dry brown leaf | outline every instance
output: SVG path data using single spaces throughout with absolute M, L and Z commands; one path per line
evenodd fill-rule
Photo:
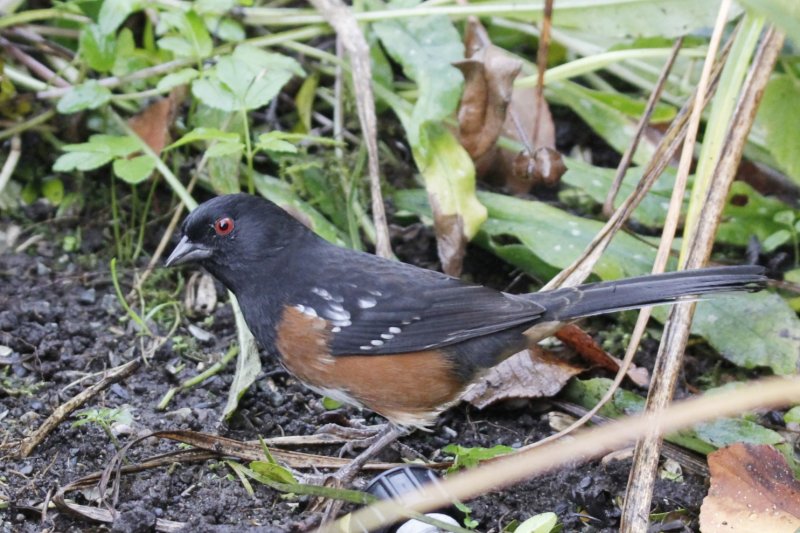
M 585 359 L 595 364 L 612 372 L 618 372 L 620 365 L 620 360 L 614 357 L 597 344 L 595 340 L 587 333 L 578 326 L 570 324 L 563 327 L 554 335 L 565 344 L 574 350 Z M 631 365 L 626 374 L 637 386 L 646 387 L 649 385 L 649 374 L 647 369 Z
M 460 275 L 466 250 L 466 240 L 464 236 L 463 220 L 459 214 L 443 214 L 435 197 L 430 195 L 429 199 L 436 223 L 434 224 L 438 255 L 442 263 L 442 269 L 444 273 L 456 277 Z
M 800 526 L 800 483 L 794 477 L 783 455 L 771 446 L 738 443 L 711 453 L 707 458 L 711 474 L 711 486 L 701 508 L 700 526 L 702 533 L 794 533 Z
M 217 302 L 217 295 L 213 277 L 206 273 L 195 272 L 190 278 L 186 285 L 184 301 L 184 306 L 187 312 L 191 316 L 206 316 L 210 314 L 215 310 Z
M 160 154 L 163 149 L 170 141 L 169 130 L 175 119 L 178 109 L 186 94 L 185 88 L 179 87 L 171 92 L 169 96 L 156 101 L 127 121 L 129 125 L 147 144 L 156 154 Z
M 536 346 L 515 355 L 492 368 L 490 372 L 474 384 L 460 398 L 479 408 L 483 408 L 498 401 L 507 399 L 551 397 L 558 393 L 570 379 L 585 369 L 569 364 Z
M 566 170 L 560 154 L 555 149 L 555 129 L 548 105 L 544 100 L 537 104 L 536 88 L 515 89 L 512 84 L 521 69 L 521 62 L 502 49 L 492 44 L 485 29 L 477 19 L 469 18 L 465 35 L 466 59 L 456 65 L 465 76 L 465 87 L 458 113 L 460 141 L 474 160 L 478 176 L 505 184 L 515 193 L 526 193 L 536 184 L 555 185 Z M 495 145 L 500 135 L 519 142 L 530 149 L 517 152 L 501 149 Z M 538 126 L 537 146 L 533 146 L 534 130 Z M 537 108 L 541 114 L 537 125 Z

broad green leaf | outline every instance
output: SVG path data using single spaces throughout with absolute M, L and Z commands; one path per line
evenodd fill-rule
M 222 18 L 216 17 L 206 17 L 206 23 L 207 29 L 214 35 L 223 41 L 228 42 L 242 42 L 246 37 L 246 33 L 242 24 L 235 20 L 226 17 Z
M 53 165 L 53 171 L 66 172 L 74 170 L 86 171 L 95 169 L 106 164 L 116 157 L 126 157 L 140 148 L 137 140 L 129 136 L 115 136 L 98 134 L 90 137 L 89 141 L 85 143 L 64 145 L 62 149 L 67 153 L 59 157 Z
M 130 14 L 141 9 L 143 4 L 138 0 L 104 0 L 99 13 L 98 22 L 101 33 L 106 35 L 113 34 L 125 21 Z
M 786 375 L 797 373 L 800 368 L 800 320 L 784 299 L 778 295 L 767 291 L 763 292 L 712 297 L 699 302 L 692 326 L 692 333 L 702 336 L 724 357 L 735 364 L 745 368 L 768 367 L 777 374 Z
M 278 54 L 268 53 L 250 45 L 239 45 L 231 56 L 222 57 L 206 77 L 195 81 L 192 86 L 192 91 L 195 96 L 208 106 L 225 111 L 236 111 L 260 108 L 270 102 L 294 74 L 303 75 L 303 70 L 294 59 Z
M 193 4 L 193 9 L 202 14 L 224 15 L 234 8 L 237 4 L 236 0 L 196 0 Z
M 782 298 L 769 292 L 712 296 L 698 303 L 691 333 L 703 336 L 716 351 L 733 363 L 748 367 L 765 366 L 780 374 L 795 373 L 800 366 L 800 320 Z M 602 227 L 602 223 L 572 215 L 549 205 L 491 193 L 478 193 L 478 199 L 488 208 L 489 216 L 476 238 L 477 243 L 525 271 L 545 279 L 570 265 Z M 656 249 L 645 240 L 621 232 L 614 239 L 595 267 L 593 272 L 605 281 L 650 273 Z M 399 191 L 394 197 L 397 207 L 425 214 L 430 212 L 420 191 Z M 654 316 L 662 322 L 666 316 L 666 310 L 660 306 L 654 310 Z
M 736 442 L 759 444 L 765 443 L 772 444 L 782 443 L 785 439 L 778 433 L 746 419 L 740 418 L 723 418 L 711 422 L 699 424 L 689 429 L 667 435 L 665 440 L 704 454 L 709 453 L 720 447 Z M 584 380 L 574 379 L 561 391 L 565 398 L 588 408 L 594 407 L 611 385 L 611 379 L 601 378 Z M 614 418 L 641 413 L 645 403 L 644 398 L 620 388 L 614 395 L 611 401 L 601 409 L 600 414 Z
M 785 30 L 789 38 L 793 40 L 796 45 L 800 43 L 800 3 L 795 0 L 739 0 L 740 4 L 753 11 L 762 15 L 782 29 Z
M 673 38 L 690 34 L 713 27 L 719 8 L 719 0 L 698 1 L 694 0 L 593 0 L 588 2 L 581 0 L 567 0 L 559 3 L 559 8 L 553 11 L 553 26 L 560 28 L 571 28 L 583 30 L 602 36 L 628 40 L 635 37 L 659 36 Z M 532 15 L 525 14 L 525 22 L 541 21 L 541 10 Z M 731 11 L 731 19 L 741 12 L 737 7 Z M 756 2 L 761 0 L 750 0 Z
M 156 89 L 160 91 L 167 91 L 178 86 L 187 84 L 193 80 L 199 75 L 198 71 L 192 68 L 187 68 L 167 75 L 158 82 Z
M 239 179 L 241 170 L 242 156 L 243 151 L 241 150 L 230 155 L 223 155 L 209 158 L 208 163 L 208 175 L 212 189 L 218 194 L 231 194 L 241 192 L 241 188 Z
M 176 18 L 171 19 L 171 23 L 177 31 L 159 39 L 158 45 L 161 49 L 171 51 L 175 56 L 198 59 L 206 58 L 211 54 L 213 47 L 212 40 L 201 17 L 193 11 L 172 15 Z
M 332 243 L 344 246 L 346 242 L 338 228 L 329 221 L 318 211 L 307 203 L 299 199 L 292 189 L 290 185 L 276 178 L 255 172 L 254 179 L 258 193 L 290 212 L 304 223 L 320 236 Z
M 536 515 L 519 524 L 513 533 L 549 533 L 554 530 L 558 520 L 558 515 L 552 512 L 547 512 Z
M 418 85 L 418 97 L 409 124 L 404 124 L 412 147 L 419 142 L 420 129 L 426 121 L 439 121 L 451 115 L 458 105 L 463 85 L 463 75 L 451 64 L 464 58 L 464 47 L 459 34 L 452 22 L 446 16 L 425 16 L 375 22 L 372 27 L 387 52 L 403 69 L 404 74 Z M 419 0 L 397 0 L 388 4 L 388 8 L 404 8 L 413 7 L 419 4 Z
M 111 93 L 109 89 L 98 84 L 95 80 L 90 80 L 73 87 L 58 101 L 57 110 L 63 114 L 69 114 L 88 109 L 95 109 L 107 103 L 111 97 Z
M 800 183 L 800 136 L 795 133 L 800 122 L 800 81 L 788 74 L 775 74 L 769 82 L 759 109 L 758 118 L 758 124 L 765 131 L 767 148 L 781 169 L 789 175 L 796 183 Z M 800 6 L 800 1 L 795 5 Z
M 258 141 L 255 147 L 258 150 L 287 153 L 297 153 L 298 151 L 296 146 L 286 140 L 282 132 L 273 131 L 259 136 Z
M 781 229 L 764 239 L 762 243 L 763 249 L 766 253 L 770 253 L 790 241 L 792 235 L 787 229 Z
M 785 413 L 783 418 L 785 423 L 790 424 L 800 424 L 800 406 L 795 406 L 790 409 Z
M 206 152 L 206 153 L 209 158 L 213 158 L 238 154 L 237 160 L 241 160 L 241 155 L 245 146 L 241 142 L 237 141 L 235 142 L 218 142 L 210 146 Z
M 118 159 L 114 161 L 113 168 L 115 175 L 124 181 L 131 184 L 137 184 L 143 181 L 149 177 L 155 168 L 156 162 L 155 158 L 148 155 L 143 155 L 128 159 Z
M 569 107 L 612 147 L 622 154 L 630 144 L 635 134 L 637 119 L 633 118 L 627 113 L 616 106 L 626 98 L 620 95 L 611 100 L 601 92 L 590 89 L 569 81 L 564 81 L 550 84 L 547 89 L 548 100 Z M 633 159 L 637 164 L 644 165 L 651 159 L 655 149 L 653 144 L 643 137 L 634 155 Z M 626 109 L 630 109 L 631 105 L 625 105 Z
M 80 54 L 86 61 L 90 68 L 103 73 L 111 71 L 116 61 L 116 46 L 117 42 L 116 37 L 113 33 L 109 34 L 103 33 L 99 25 L 92 24 L 86 26 L 81 30 L 79 42 L 80 44 Z
M 581 189 L 599 204 L 603 203 L 613 182 L 616 170 L 607 168 L 597 167 L 577 159 L 563 158 L 567 167 L 567 171 L 561 178 L 562 182 Z M 674 185 L 675 173 L 668 167 L 634 212 L 633 218 L 643 225 L 651 227 L 661 227 L 665 220 Z M 642 177 L 643 167 L 635 167 L 628 170 L 615 200 L 615 207 L 619 206 L 631 193 Z
M 641 99 L 633 98 L 622 93 L 616 92 L 593 90 L 580 86 L 581 88 L 591 92 L 592 98 L 613 108 L 637 120 L 641 117 L 645 110 L 646 106 L 646 101 Z M 667 104 L 657 103 L 651 115 L 650 123 L 655 124 L 667 122 L 671 121 L 675 116 L 677 112 L 675 108 Z
M 315 72 L 304 81 L 297 93 L 295 97 L 295 106 L 299 119 L 292 131 L 307 133 L 311 130 L 311 119 L 313 110 L 313 106 L 316 92 L 319 82 L 319 74 Z
M 439 124 L 428 123 L 421 129 L 420 144 L 411 147 L 416 163 L 424 179 L 430 202 L 434 202 L 438 207 L 439 214 L 446 216 L 453 215 L 459 217 L 463 226 L 462 232 L 470 240 L 477 232 L 486 219 L 487 211 L 476 196 L 475 169 L 470 157 L 452 133 Z
M 61 155 L 55 162 L 53 166 L 53 170 L 59 172 L 69 172 L 74 170 L 85 171 L 96 169 L 110 162 L 115 157 L 107 153 L 93 152 L 72 152 Z

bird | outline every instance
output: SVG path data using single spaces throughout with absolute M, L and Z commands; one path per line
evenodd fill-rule
M 366 408 L 386 418 L 398 435 L 408 429 L 429 427 L 482 374 L 506 358 L 555 333 L 561 326 L 589 316 L 703 297 L 713 293 L 762 289 L 768 281 L 761 266 L 724 266 L 651 275 L 525 294 L 509 294 L 437 272 L 333 244 L 323 239 L 276 204 L 259 196 L 242 193 L 215 197 L 198 206 L 182 222 L 180 239 L 165 266 L 193 263 L 203 267 L 235 295 L 248 326 L 264 351 L 277 357 L 285 368 L 311 389 L 334 400 Z

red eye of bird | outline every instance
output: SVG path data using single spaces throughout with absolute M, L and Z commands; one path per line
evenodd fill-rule
M 214 229 L 218 236 L 225 236 L 231 233 L 234 228 L 234 223 L 232 219 L 228 217 L 224 217 L 217 220 L 214 224 Z

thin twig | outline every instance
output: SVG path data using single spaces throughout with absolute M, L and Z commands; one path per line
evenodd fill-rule
M 42 424 L 38 429 L 19 443 L 17 453 L 19 458 L 26 458 L 33 450 L 40 443 L 67 417 L 74 411 L 100 392 L 113 384 L 125 379 L 136 371 L 140 364 L 138 359 L 109 370 L 99 382 L 82 391 L 58 407 L 54 411 Z
M 800 400 L 800 376 L 788 377 L 771 378 L 713 395 L 708 395 L 681 402 L 660 413 L 645 413 L 620 421 L 586 430 L 573 439 L 550 444 L 539 449 L 509 455 L 502 459 L 450 476 L 439 484 L 424 486 L 421 490 L 403 494 L 403 507 L 424 513 L 455 501 L 460 501 L 514 484 L 574 462 L 576 458 L 597 457 L 625 446 L 656 428 L 664 435 L 704 421 L 748 411 L 758 407 L 773 407 L 791 405 Z M 350 528 L 337 529 L 345 525 L 340 521 L 324 528 L 325 532 L 351 531 L 356 526 L 372 531 L 382 524 L 391 523 L 399 517 L 392 500 L 386 500 L 354 512 L 347 517 Z
M 10 178 L 16 168 L 21 156 L 21 138 L 19 134 L 15 134 L 12 138 L 9 152 L 7 157 L 0 172 L 0 192 L 1 194 L 10 179 Z
M 535 120 L 532 138 L 532 148 L 535 149 L 539 147 L 540 125 L 542 121 L 542 112 L 544 104 L 544 81 L 548 57 L 552 20 L 553 4 L 553 0 L 546 0 L 545 3 L 537 53 L 537 62 L 538 74 L 535 95 Z
M 383 257 L 393 257 L 389 237 L 388 227 L 381 189 L 378 147 L 377 140 L 377 122 L 372 85 L 372 77 L 368 44 L 349 8 L 340 0 L 310 0 L 312 5 L 321 12 L 330 25 L 334 28 L 344 48 L 350 57 L 353 81 L 357 96 L 356 101 L 359 120 L 366 145 L 368 158 L 368 170 L 370 182 L 374 226 L 376 231 L 376 254 Z
M 637 129 L 631 142 L 620 160 L 613 182 L 608 192 L 603 208 L 603 214 L 607 217 L 611 217 L 614 211 L 613 205 L 628 168 L 637 149 L 641 138 L 649 122 L 656 105 L 660 98 L 669 75 L 683 43 L 683 36 L 675 41 L 670 55 L 661 72 L 654 88 L 648 100 L 644 111 L 637 125 Z
M 44 81 L 60 87 L 70 87 L 69 83 L 54 72 L 48 67 L 18 48 L 10 41 L 0 36 L 0 43 L 9 55 L 15 59 L 21 64 L 28 68 L 28 70 Z

